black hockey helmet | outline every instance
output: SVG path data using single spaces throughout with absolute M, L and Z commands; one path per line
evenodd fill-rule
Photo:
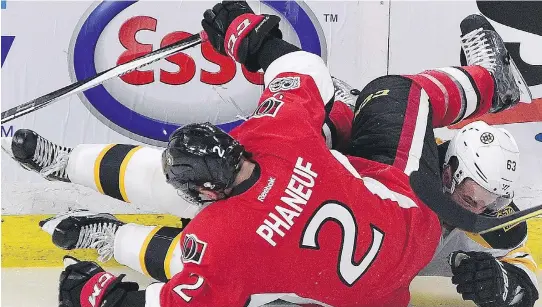
M 200 197 L 198 187 L 219 192 L 231 187 L 241 166 L 241 158 L 245 152 L 243 146 L 228 134 L 219 128 L 209 123 L 190 124 L 179 128 L 170 135 L 168 145 L 162 155 L 162 166 L 167 182 L 180 191 L 180 195 L 188 201 L 194 203 L 201 204 L 205 201 Z

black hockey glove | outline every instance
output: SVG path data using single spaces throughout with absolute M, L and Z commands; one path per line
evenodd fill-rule
M 120 282 L 125 275 L 123 274 L 118 277 L 106 272 L 98 265 L 94 262 L 86 261 L 80 261 L 75 258 L 65 255 L 64 260 L 65 270 L 60 274 L 59 285 L 59 307 L 116 307 L 121 305 L 125 297 L 128 292 L 138 290 L 138 284 L 131 282 Z
M 449 259 L 453 275 L 452 279 L 452 283 L 457 285 L 457 292 L 461 294 L 464 300 L 471 300 L 479 306 L 484 307 L 523 306 L 533 306 L 538 296 L 536 288 L 522 286 L 526 283 L 532 284 L 530 280 L 526 274 L 512 265 L 498 261 L 497 259 L 488 253 L 482 252 L 469 252 L 457 251 L 450 254 Z
M 280 20 L 279 16 L 271 15 L 256 15 L 246 1 L 224 1 L 215 5 L 213 9 L 209 9 L 204 12 L 204 18 L 201 23 L 208 37 L 209 41 L 216 51 L 224 55 L 229 55 L 238 62 L 245 65 L 248 70 L 254 72 L 261 68 L 257 60 L 257 54 L 260 48 L 266 40 L 268 36 L 282 38 L 282 34 L 278 27 Z

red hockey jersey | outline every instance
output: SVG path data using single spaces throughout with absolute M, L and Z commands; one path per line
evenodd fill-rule
M 413 278 L 432 258 L 440 237 L 440 226 L 437 216 L 416 197 L 410 188 L 407 175 L 397 168 L 357 157 L 348 157 L 327 148 L 321 130 L 325 115 L 324 105 L 333 98 L 333 85 L 327 69 L 320 57 L 300 50 L 283 56 L 272 63 L 265 74 L 266 89 L 253 116 L 231 133 L 253 156 L 260 176 L 254 184 L 242 193 L 214 203 L 203 209 L 186 228 L 181 239 L 184 269 L 165 284 L 153 284 L 147 288 L 146 307 L 200 306 L 258 306 L 278 300 L 290 302 L 305 306 L 406 306 L 409 301 L 409 285 Z

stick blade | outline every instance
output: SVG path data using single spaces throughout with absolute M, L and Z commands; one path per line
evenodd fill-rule
M 540 215 L 542 216 L 542 205 L 538 205 L 530 208 L 519 211 L 507 216 L 499 217 L 494 217 L 480 216 L 475 226 L 475 232 L 482 234 L 500 229 L 509 226 L 515 225 L 526 220 Z M 498 223 L 494 222 L 497 218 Z

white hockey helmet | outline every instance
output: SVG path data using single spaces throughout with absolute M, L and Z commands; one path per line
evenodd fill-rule
M 452 175 L 453 178 L 451 188 L 445 188 L 446 192 L 453 193 L 457 184 L 460 184 L 466 177 L 471 179 L 488 191 L 499 196 L 496 202 L 489 207 L 490 210 L 499 210 L 505 205 L 509 203 L 514 194 L 514 189 L 519 176 L 519 149 L 512 135 L 504 129 L 490 126 L 484 122 L 480 121 L 476 121 L 464 126 L 454 137 L 450 142 L 445 158 L 445 166 L 450 164 L 451 158 L 455 156 L 458 161 L 458 167 Z

